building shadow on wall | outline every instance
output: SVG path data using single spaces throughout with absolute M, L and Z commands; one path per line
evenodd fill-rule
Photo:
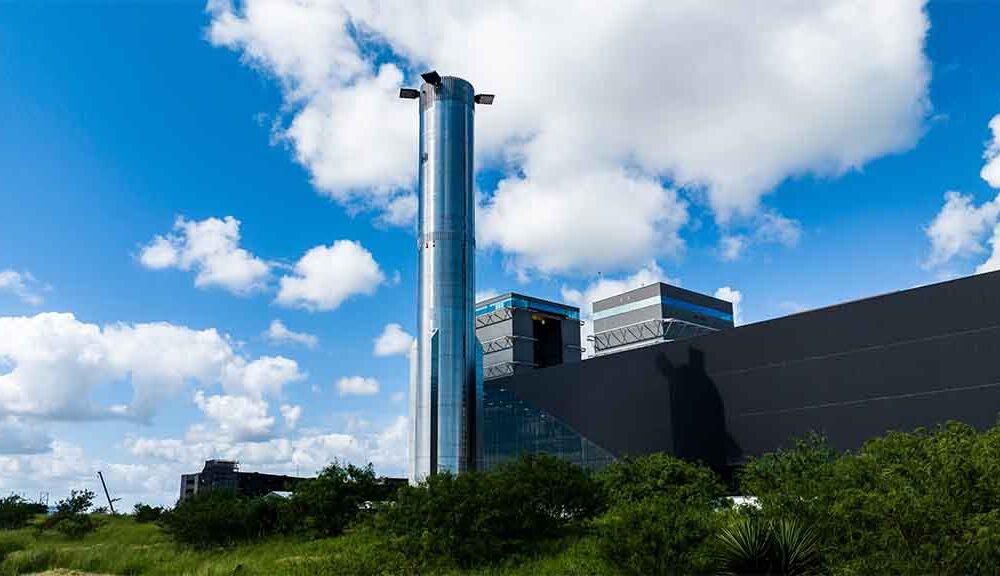
M 675 455 L 688 460 L 699 461 L 728 476 L 730 462 L 739 461 L 742 451 L 727 431 L 722 399 L 715 384 L 706 371 L 704 352 L 694 348 L 688 348 L 688 361 L 684 363 L 674 363 L 664 354 L 660 354 L 657 359 L 658 369 L 664 376 L 669 386 L 671 429 Z

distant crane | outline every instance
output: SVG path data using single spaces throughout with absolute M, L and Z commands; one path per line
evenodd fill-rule
M 122 499 L 120 498 L 111 499 L 110 495 L 101 471 L 98 471 L 98 475 L 100 480 L 109 505 L 110 512 L 113 516 L 116 514 L 114 506 L 114 502 L 120 501 Z

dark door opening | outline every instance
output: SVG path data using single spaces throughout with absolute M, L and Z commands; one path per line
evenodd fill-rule
M 534 362 L 538 368 L 561 364 L 563 360 L 563 347 L 561 327 L 561 322 L 557 319 L 549 318 L 539 315 L 532 315 L 534 346 Z

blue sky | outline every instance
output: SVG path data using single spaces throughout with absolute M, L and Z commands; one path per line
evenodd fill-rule
M 971 273 L 990 257 L 996 191 L 981 174 L 992 137 L 988 122 L 1000 112 L 1000 2 L 899 2 L 887 20 L 844 26 L 860 36 L 850 44 L 819 45 L 790 34 L 784 57 L 768 61 L 768 50 L 748 50 L 731 65 L 794 79 L 799 94 L 726 68 L 733 52 L 705 53 L 705 43 L 678 35 L 658 58 L 637 58 L 627 47 L 682 29 L 687 18 L 708 37 L 736 25 L 733 46 L 773 46 L 749 29 L 780 30 L 797 21 L 843 39 L 837 21 L 769 8 L 748 14 L 657 13 L 646 22 L 623 9 L 618 25 L 595 31 L 597 45 L 624 46 L 580 63 L 550 55 L 540 37 L 564 44 L 596 25 L 583 10 L 564 19 L 531 18 L 537 62 L 497 60 L 504 47 L 451 29 L 435 35 L 408 27 L 406 9 L 284 15 L 255 15 L 254 3 L 0 3 L 0 409 L 0 490 L 60 497 L 72 487 L 93 487 L 98 468 L 127 500 L 172 501 L 180 472 L 194 470 L 203 456 L 238 456 L 247 468 L 310 473 L 328 459 L 374 460 L 382 473 L 401 474 L 404 468 L 407 360 L 398 339 L 390 355 L 377 355 L 374 342 L 392 323 L 411 335 L 415 328 L 416 249 L 407 204 L 415 174 L 416 110 L 386 95 L 427 67 L 468 75 L 481 91 L 497 91 L 495 107 L 479 111 L 481 211 L 477 286 L 482 292 L 514 290 L 584 305 L 610 290 L 653 279 L 672 279 L 693 290 L 737 294 L 744 323 Z M 238 237 L 206 259 L 175 222 L 178 217 L 191 224 L 230 217 L 238 221 Z M 530 18 L 511 9 L 468 16 L 487 39 L 505 38 L 504 19 Z M 319 342 L 314 347 L 264 336 L 274 320 Z M 143 256 L 159 236 L 174 253 L 157 264 Z M 375 395 L 341 393 L 338 381 L 354 377 L 355 389 L 378 385 Z M 943 194 L 951 189 L 971 197 L 948 213 Z M 615 87 L 594 87 L 605 70 L 622 70 Z M 216 355 L 185 368 L 191 345 Z M 141 367 L 148 357 L 165 370 L 144 380 Z M 884 70 L 869 64 L 895 42 Z M 71 313 L 43 329 L 40 314 Z M 318 246 L 315 268 L 295 267 Z M 587 127 L 636 126 L 614 134 Z M 886 16 L 847 10 L 845 19 Z M 281 280 L 302 279 L 298 296 Z M 223 280 L 195 285 L 199 272 Z M 269 366 L 261 381 L 247 365 Z M 580 101 L 558 99 L 572 88 Z M 302 413 L 286 420 L 280 406 Z M 142 409 L 136 393 L 152 394 Z M 728 238 L 743 248 L 726 253 Z M 454 45 L 472 54 L 455 58 Z

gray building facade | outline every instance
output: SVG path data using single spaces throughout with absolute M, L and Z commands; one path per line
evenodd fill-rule
M 756 456 L 791 445 L 792 439 L 814 432 L 823 433 L 835 448 L 854 451 L 870 438 L 892 430 L 911 431 L 919 427 L 932 427 L 954 420 L 982 429 L 995 425 L 1000 407 L 1000 271 L 883 295 L 675 341 L 647 346 L 486 382 L 485 396 L 497 399 L 486 423 L 486 437 L 496 439 L 497 447 L 485 446 L 485 452 L 512 458 L 504 450 L 551 451 L 551 441 L 572 433 L 590 449 L 564 453 L 568 459 L 592 468 L 622 456 L 661 452 L 705 463 L 724 473 Z M 592 458 L 602 450 L 606 458 Z
M 581 358 L 579 308 L 515 293 L 507 293 L 477 303 L 475 324 L 476 336 L 482 347 L 482 380 L 488 380 L 564 363 L 579 362 Z
M 594 329 L 593 343 L 595 355 L 608 354 L 652 344 L 695 336 L 734 327 L 732 303 L 717 298 L 664 283 L 655 283 L 619 294 L 593 303 L 593 315 Z

